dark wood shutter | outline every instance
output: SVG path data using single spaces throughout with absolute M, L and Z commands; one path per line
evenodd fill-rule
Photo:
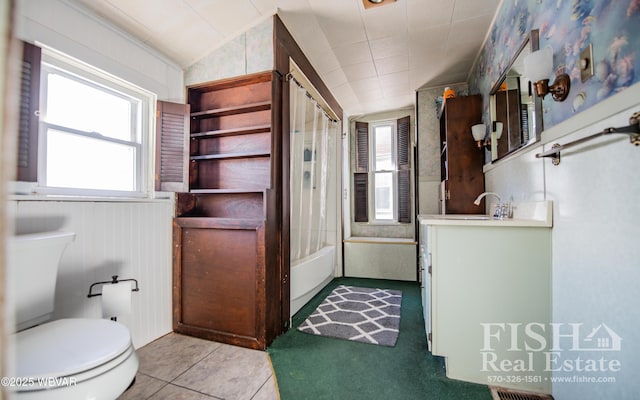
M 410 130 L 410 115 L 397 120 L 396 135 L 397 133 L 397 154 L 398 176 L 398 221 L 402 223 L 411 223 L 411 172 L 410 145 L 411 141 Z
M 369 172 L 369 124 L 364 122 L 356 122 L 355 126 L 356 134 L 355 141 L 356 163 L 356 172 Z
M 37 153 L 38 147 L 39 111 L 40 78 L 41 60 L 41 48 L 28 43 L 23 43 L 23 56 L 21 76 L 20 111 L 19 116 L 18 139 L 17 170 L 17 181 L 37 182 Z
M 368 173 L 354 173 L 354 218 L 355 222 L 368 222 Z
M 156 157 L 155 180 L 155 190 L 162 191 L 184 192 L 188 191 L 188 171 L 189 121 L 190 105 L 158 101 L 156 116 Z

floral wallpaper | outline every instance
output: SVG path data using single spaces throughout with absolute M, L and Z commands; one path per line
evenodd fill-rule
M 272 70 L 274 61 L 273 48 L 273 18 L 268 18 L 246 32 L 234 38 L 222 46 L 187 68 L 185 72 L 185 84 L 190 85 L 264 71 Z
M 554 68 L 556 72 L 566 72 L 571 78 L 570 96 L 562 103 L 554 102 L 548 94 L 543 101 L 543 116 L 546 129 L 630 86 L 640 80 L 640 0 L 504 0 L 469 83 L 471 93 L 482 93 L 485 98 L 485 110 L 488 109 L 488 93 L 511 59 L 531 29 L 540 29 L 540 47 L 551 46 L 554 52 Z M 595 75 L 582 84 L 578 65 L 580 53 L 590 42 L 593 46 Z

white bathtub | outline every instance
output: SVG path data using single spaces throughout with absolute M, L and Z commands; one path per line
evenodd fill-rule
M 335 246 L 325 246 L 317 252 L 297 261 L 291 263 L 290 308 L 290 315 L 292 316 L 333 279 L 334 275 L 335 257 Z

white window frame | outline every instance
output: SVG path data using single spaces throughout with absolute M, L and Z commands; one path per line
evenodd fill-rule
M 49 48 L 43 47 L 42 52 L 41 79 L 40 88 L 40 121 L 38 133 L 38 181 L 34 189 L 35 193 L 50 195 L 111 197 L 151 197 L 153 186 L 153 160 L 155 135 L 150 134 L 155 128 L 155 117 L 156 95 L 135 85 L 76 59 Z M 124 144 L 135 148 L 135 190 L 129 191 L 78 188 L 56 187 L 47 186 L 45 181 L 46 171 L 47 128 L 53 128 L 57 130 L 89 138 L 103 140 L 108 143 Z M 131 141 L 107 137 L 95 133 L 79 131 L 68 127 L 62 127 L 46 123 L 47 74 L 53 70 L 68 78 L 124 98 L 132 98 L 139 101 L 139 105 L 132 114 L 132 127 L 136 139 Z
M 375 224 L 398 224 L 397 184 L 397 175 L 398 171 L 397 160 L 397 149 L 396 120 L 383 120 L 369 123 L 369 165 L 371 166 L 369 176 L 369 217 L 371 222 Z M 375 203 L 376 197 L 375 176 L 380 173 L 392 173 L 392 182 L 391 193 L 393 206 L 391 219 L 376 219 L 376 210 Z M 391 129 L 391 141 L 392 143 L 391 160 L 393 167 L 391 170 L 377 170 L 376 161 L 376 152 L 375 131 L 377 127 L 384 127 L 389 126 Z

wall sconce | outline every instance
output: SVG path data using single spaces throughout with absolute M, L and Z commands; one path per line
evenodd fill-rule
M 478 125 L 473 125 L 471 128 L 473 139 L 477 142 L 477 146 L 478 148 L 482 148 L 484 146 L 483 142 L 486 135 L 486 128 L 484 124 L 476 124 Z
M 552 74 L 553 64 L 553 50 L 549 45 L 544 48 L 531 53 L 524 58 L 524 74 L 532 83 L 535 89 L 537 96 L 543 98 L 550 92 L 555 101 L 564 101 L 568 96 L 570 89 L 570 77 L 565 73 L 556 76 L 555 81 L 550 86 L 548 77 Z
M 498 140 L 501 138 L 503 130 L 503 123 L 498 121 L 494 121 L 492 125 L 493 125 L 493 130 L 491 130 L 495 133 L 495 137 L 497 141 Z

